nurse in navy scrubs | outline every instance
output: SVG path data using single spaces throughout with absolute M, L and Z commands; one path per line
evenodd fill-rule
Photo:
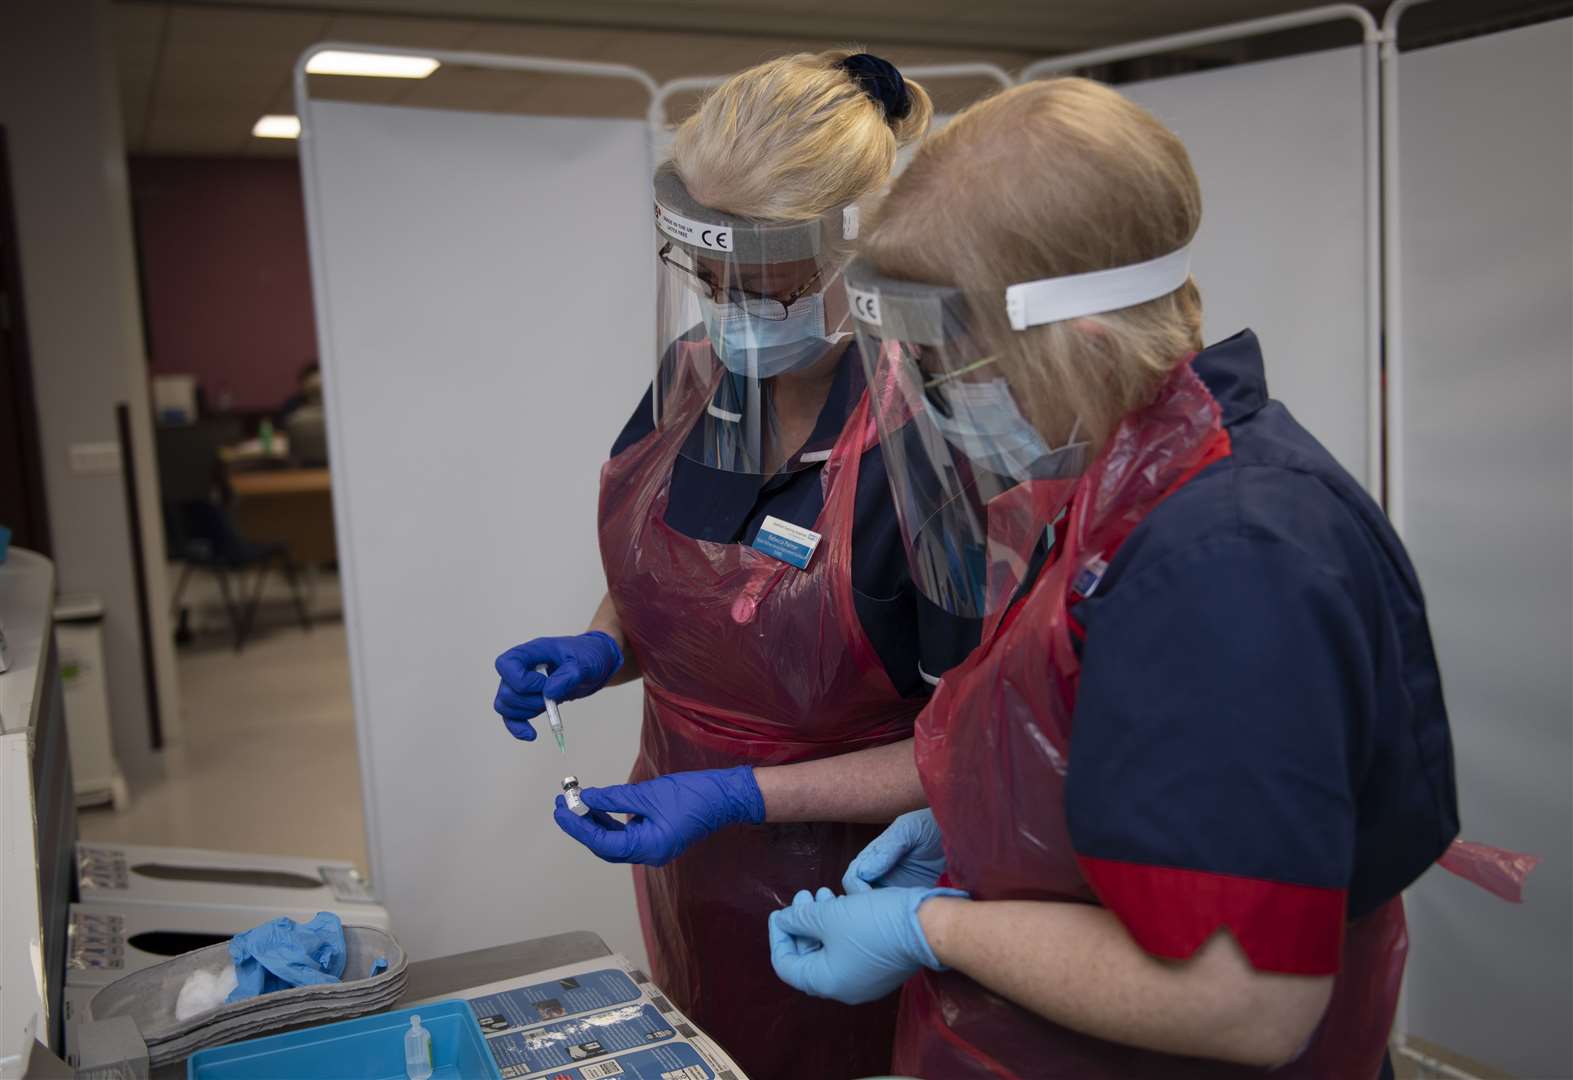
M 849 867 L 841 895 L 803 893 L 768 921 L 775 965 L 782 978 L 812 995 L 857 1003 L 903 988 L 895 1072 L 922 1077 L 1149 1078 L 1375 1078 L 1389 1071 L 1386 1051 L 1407 951 L 1402 892 L 1447 852 L 1459 829 L 1448 718 L 1419 580 L 1382 509 L 1270 391 L 1262 342 L 1248 329 L 1204 348 L 1201 290 L 1190 275 L 1190 248 L 1202 220 L 1201 190 L 1184 145 L 1151 115 L 1110 88 L 1076 78 L 1024 85 L 966 111 L 921 150 L 893 188 L 847 277 L 849 292 L 876 300 L 853 310 L 872 385 L 888 469 L 916 580 L 937 604 L 986 616 L 979 648 L 947 675 L 917 723 L 914 774 L 928 808 L 905 815 Z M 763 769 L 757 781 L 773 806 L 778 777 Z M 859 755 L 792 770 L 854 767 Z
M 912 756 L 869 750 L 754 770 L 768 822 L 902 815 L 849 864 L 838 891 L 810 884 L 754 931 L 769 940 L 776 972 L 811 998 L 855 1004 L 903 997 L 893 1069 L 905 1076 L 1102 1080 L 1249 1077 L 1376 1079 L 1382 1072 L 1407 948 L 1401 892 L 1447 851 L 1458 830 L 1449 727 L 1420 584 L 1399 540 L 1375 502 L 1269 391 L 1261 342 L 1248 330 L 1204 348 L 1201 293 L 1190 275 L 1190 247 L 1202 219 L 1200 188 L 1183 144 L 1151 115 L 1106 86 L 1067 78 L 1018 87 L 969 109 L 917 151 L 843 275 L 913 581 L 935 607 L 984 620 L 979 647 L 949 671 L 918 719 Z M 667 792 L 703 790 L 679 774 L 585 801 L 637 813 L 623 824 L 558 812 L 558 821 L 593 847 L 660 853 L 735 819 L 722 799 L 676 801 Z M 816 657 L 790 657 L 811 675 Z
M 496 708 L 516 736 L 533 740 L 543 698 L 571 701 L 613 683 L 642 677 L 645 703 L 640 753 L 634 768 L 636 802 L 620 803 L 613 788 L 599 791 L 592 847 L 605 858 L 636 863 L 636 890 L 655 981 L 755 1077 L 863 1076 L 888 1070 L 895 1000 L 851 1008 L 798 996 L 775 978 L 758 927 L 804 883 L 832 884 L 862 847 L 891 816 L 849 816 L 768 826 L 753 769 L 864 750 L 910 758 L 913 721 L 936 680 L 976 645 L 978 621 L 945 612 L 919 593 L 908 568 L 841 279 L 871 201 L 889 182 L 898 149 L 925 133 L 932 111 L 927 95 L 879 57 L 838 51 L 785 57 L 733 76 L 683 124 L 653 182 L 659 347 L 652 387 L 616 440 L 601 476 L 600 543 L 609 590 L 585 634 L 534 639 L 501 655 Z M 691 846 L 676 832 L 641 842 L 603 811 L 642 812 L 646 799 L 661 798 L 666 814 L 701 813 L 713 826 L 740 825 Z

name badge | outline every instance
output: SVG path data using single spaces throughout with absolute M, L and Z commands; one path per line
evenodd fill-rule
M 1102 578 L 1108 567 L 1108 562 L 1099 556 L 1093 556 L 1084 566 L 1076 576 L 1072 583 L 1071 588 L 1074 593 L 1083 598 L 1091 597 L 1101 582 Z
M 806 569 L 821 539 L 821 534 L 772 516 L 767 516 L 760 528 L 752 545 L 756 550 L 800 569 Z

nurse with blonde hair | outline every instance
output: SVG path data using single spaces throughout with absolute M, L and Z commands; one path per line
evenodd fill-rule
M 676 132 L 671 159 L 655 171 L 652 190 L 658 341 L 652 383 L 602 465 L 599 532 L 608 591 L 585 634 L 533 639 L 499 656 L 496 708 L 516 736 L 530 740 L 545 700 L 571 700 L 630 679 L 643 679 L 644 722 L 631 785 L 584 790 L 592 814 L 579 818 L 559 803 L 558 824 L 604 859 L 631 863 L 654 981 L 754 1077 L 860 1077 L 887 1070 L 895 1017 L 895 999 L 854 1008 L 803 998 L 775 979 L 759 926 L 803 885 L 832 884 L 885 818 L 827 815 L 769 824 L 753 769 L 872 748 L 909 757 L 912 724 L 937 679 L 977 643 L 978 623 L 929 604 L 908 571 L 841 279 L 869 212 L 890 181 L 898 150 L 924 136 L 933 111 L 925 91 L 878 56 L 839 50 L 786 56 L 741 72 L 714 91 Z M 607 812 L 635 814 L 629 825 Z

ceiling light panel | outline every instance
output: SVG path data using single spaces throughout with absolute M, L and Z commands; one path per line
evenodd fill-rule
M 301 126 L 298 116 L 290 115 L 269 114 L 261 117 L 257 120 L 252 129 L 253 136 L 261 138 L 294 139 L 299 137 Z
M 414 79 L 425 79 L 441 65 L 435 58 L 385 53 L 340 51 L 331 50 L 315 53 L 308 62 L 306 70 L 309 74 Z

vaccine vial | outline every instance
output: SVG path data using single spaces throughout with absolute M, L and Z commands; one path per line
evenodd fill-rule
M 589 807 L 582 801 L 579 782 L 575 776 L 566 776 L 561 783 L 567 807 L 577 816 L 586 816 L 589 812 Z
M 411 1015 L 409 1028 L 404 1037 L 407 1080 L 428 1080 L 433 1074 L 433 1067 L 430 1031 L 422 1027 L 419 1015 Z

